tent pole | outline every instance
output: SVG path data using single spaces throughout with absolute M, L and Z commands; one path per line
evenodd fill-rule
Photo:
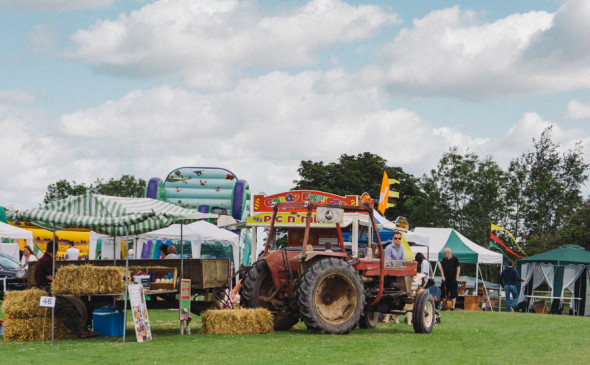
M 56 244 L 56 233 L 55 222 L 53 225 L 53 234 L 52 265 L 52 282 L 55 278 L 55 266 Z M 54 327 L 55 319 L 55 304 L 52 308 L 52 335 L 51 339 L 53 343 L 54 342 L 55 330 L 55 325 Z
M 127 254 L 125 259 L 126 263 L 125 271 L 126 273 L 124 283 L 124 291 L 123 295 L 124 297 L 124 306 L 123 310 L 124 314 L 124 321 L 123 338 L 122 342 L 125 343 L 126 338 L 127 316 L 127 298 L 129 274 L 129 267 L 128 263 L 129 257 Z
M 358 241 L 359 227 L 359 223 L 357 218 L 354 218 L 352 222 L 352 255 L 353 257 L 357 257 L 359 256 L 358 249 Z
M 183 268 L 184 268 L 183 264 L 184 260 L 183 247 L 184 249 L 183 232 L 183 224 L 181 224 L 180 227 L 180 236 L 181 254 L 181 282 L 183 278 L 184 280 L 184 272 Z
M 113 244 L 114 266 L 116 266 L 116 236 L 114 232 L 113 234 Z
M 480 263 L 476 262 L 476 269 L 475 286 L 474 291 L 475 289 L 475 295 L 478 295 L 478 288 L 479 268 L 479 264 Z
M 125 257 L 125 268 L 124 291 L 123 295 L 124 297 L 124 306 L 123 310 L 124 314 L 124 321 L 123 338 L 122 342 L 125 343 L 126 338 L 127 316 L 127 311 L 128 281 L 130 277 L 129 274 L 129 261 L 128 263 L 129 257 L 127 250 Z M 137 234 L 135 238 L 135 243 L 133 248 L 136 249 Z M 128 238 L 129 234 L 128 227 L 125 227 Z M 137 233 L 137 226 L 135 231 Z
M 251 265 L 256 261 L 257 257 L 257 252 L 258 248 L 257 241 L 258 240 L 257 233 L 257 226 L 253 226 L 252 229 L 251 253 L 250 254 L 249 264 Z
M 491 304 L 491 301 L 489 297 L 489 291 L 488 291 L 484 281 L 482 272 L 480 270 L 480 275 L 482 280 L 482 284 L 485 292 L 485 297 L 487 297 L 487 301 L 489 306 L 490 306 L 491 311 L 493 312 L 493 308 Z

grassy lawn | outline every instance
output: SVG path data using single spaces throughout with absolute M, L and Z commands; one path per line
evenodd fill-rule
M 416 335 L 411 326 L 404 324 L 379 324 L 375 330 L 355 329 L 350 335 L 311 335 L 300 322 L 293 330 L 267 335 L 204 335 L 199 333 L 200 317 L 192 322 L 193 335 L 179 336 L 177 312 L 165 310 L 150 310 L 150 316 L 154 341 L 136 344 L 132 321 L 128 322 L 127 343 L 123 344 L 120 338 L 66 339 L 52 342 L 0 343 L 0 363 L 60 364 L 125 363 L 175 364 L 180 362 L 210 364 L 289 364 L 293 363 L 358 364 L 390 363 L 413 364 L 454 364 L 458 363 L 479 364 L 532 363 L 563 363 L 586 364 L 590 362 L 590 318 L 533 314 L 477 312 L 443 312 L 441 324 L 436 326 L 431 335 Z

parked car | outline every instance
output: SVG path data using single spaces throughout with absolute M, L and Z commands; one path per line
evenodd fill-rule
M 0 278 L 5 278 L 3 277 L 12 278 L 17 277 L 20 271 L 19 262 L 15 259 L 11 257 L 4 254 L 0 253 Z
M 0 254 L 0 300 L 2 300 L 4 295 L 4 291 L 15 290 L 24 290 L 26 287 L 26 280 L 20 277 L 20 271 L 19 262 L 13 258 L 4 254 Z

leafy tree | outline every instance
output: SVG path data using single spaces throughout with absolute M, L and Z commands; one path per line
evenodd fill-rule
M 558 240 L 561 244 L 568 243 L 578 244 L 590 250 L 590 200 L 586 200 L 581 207 L 578 208 L 575 213 L 570 216 L 558 233 Z
M 479 242 L 487 242 L 489 231 L 490 221 L 498 218 L 501 214 L 501 200 L 503 193 L 502 183 L 505 174 L 499 166 L 489 157 L 482 161 L 475 153 L 458 154 L 457 147 L 452 147 L 442 157 L 436 169 L 432 170 L 429 176 L 425 175 L 419 182 L 420 192 L 413 199 L 413 214 L 428 218 L 423 226 L 453 227 L 467 236 Z
M 400 181 L 399 185 L 392 185 L 392 190 L 401 192 L 399 199 L 391 199 L 397 206 L 386 210 L 386 218 L 395 219 L 398 215 L 407 217 L 411 214 L 407 201 L 417 193 L 416 179 L 413 175 L 406 173 L 400 167 L 387 167 L 385 159 L 377 155 L 366 152 L 354 156 L 342 154 L 337 162 L 325 164 L 325 162 L 301 161 L 298 171 L 300 179 L 294 181 L 294 190 L 317 190 L 339 195 L 359 195 L 365 192 L 378 201 L 383 173 L 385 170 L 390 178 Z
M 587 172 L 589 165 L 584 162 L 580 143 L 563 155 L 558 152 L 559 145 L 554 143 L 551 139 L 552 128 L 548 127 L 542 133 L 538 140 L 533 139 L 533 150 L 512 161 L 509 180 L 516 185 L 508 188 L 507 201 L 510 205 L 511 224 L 519 235 L 523 236 L 525 249 L 530 255 L 557 247 L 561 245 L 558 234 L 566 222 L 571 221 L 570 217 L 583 207 L 583 199 L 581 193 L 581 187 L 588 179 Z
M 84 184 L 78 184 L 74 181 L 71 183 L 65 180 L 60 180 L 53 184 L 49 185 L 44 199 L 44 203 L 48 203 L 72 196 L 82 195 L 91 192 L 105 195 L 125 197 L 143 197 L 147 186 L 146 180 L 138 179 L 131 175 L 124 175 L 118 180 L 112 178 L 107 181 L 98 178 L 95 183 L 88 186 Z
M 470 198 L 463 207 L 465 220 L 465 234 L 467 234 L 475 240 L 482 243 L 487 242 L 489 237 L 490 223 L 497 222 L 503 214 L 503 205 L 502 198 L 504 194 L 504 189 L 503 184 L 505 172 L 489 157 L 482 161 L 476 159 L 476 164 L 474 169 L 469 175 L 472 182 L 467 185 L 466 192 Z
M 92 187 L 93 191 L 99 194 L 124 197 L 144 197 L 147 184 L 144 179 L 137 179 L 131 175 L 123 175 L 120 179 L 116 180 L 112 178 L 107 181 L 100 179 L 98 179 Z
M 49 203 L 53 201 L 60 200 L 66 198 L 70 196 L 74 196 L 86 194 L 89 188 L 82 184 L 78 184 L 74 181 L 71 183 L 65 180 L 60 180 L 55 183 L 49 185 L 43 201 L 45 204 Z
M 436 179 L 431 176 L 424 175 L 416 184 L 416 192 L 406 200 L 405 205 L 409 212 L 408 218 L 412 226 L 423 227 L 446 227 L 450 226 L 450 218 L 448 214 L 450 207 L 448 202 L 444 197 L 437 183 Z

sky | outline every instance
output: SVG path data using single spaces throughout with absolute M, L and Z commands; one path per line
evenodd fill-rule
M 41 204 L 48 185 L 62 179 L 87 184 L 128 174 L 147 180 L 153 177 L 165 178 L 172 169 L 185 166 L 226 168 L 249 182 L 252 193 L 277 193 L 292 188 L 301 160 L 334 162 L 343 154 L 374 153 L 417 177 L 429 172 L 451 146 L 493 159 L 502 167 L 529 150 L 545 128 L 552 126 L 552 138 L 564 153 L 580 142 L 587 162 L 590 157 L 590 0 L 470 1 L 424 0 L 305 0 L 251 0 L 0 0 L 0 205 L 28 210 Z

